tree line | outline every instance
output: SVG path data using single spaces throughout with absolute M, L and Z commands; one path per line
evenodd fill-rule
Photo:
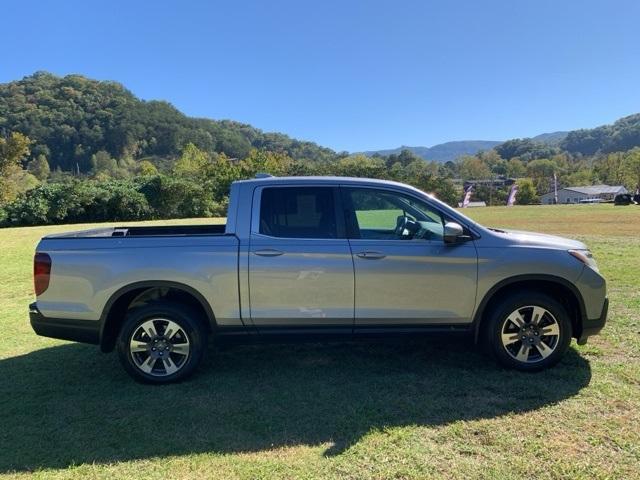
M 254 177 L 256 173 L 264 172 L 279 176 L 298 175 L 331 175 L 390 179 L 413 185 L 454 206 L 461 200 L 463 180 L 489 180 L 504 177 L 515 178 L 520 186 L 517 204 L 537 203 L 539 193 L 550 191 L 554 173 L 560 186 L 598 183 L 625 184 L 630 189 L 640 182 L 640 148 L 600 156 L 577 159 L 566 153 L 556 154 L 549 158 L 536 158 L 526 161 L 514 156 L 507 161 L 494 149 L 443 164 L 425 161 L 408 150 L 393 155 L 368 157 L 360 154 L 342 157 L 326 162 L 296 160 L 284 153 L 252 148 L 244 159 L 232 159 L 221 153 L 206 152 L 189 142 L 175 159 L 132 161 L 126 158 L 115 159 L 103 150 L 91 156 L 91 169 L 88 173 L 52 172 L 41 154 L 23 164 L 30 155 L 29 138 L 14 132 L 8 139 L 0 139 L 0 224 L 8 226 L 220 216 L 225 216 L 230 186 L 233 181 Z M 486 184 L 475 187 L 473 199 L 504 206 L 509 188 L 494 188 Z
M 189 142 L 177 158 L 155 163 L 149 160 L 132 162 L 126 158 L 115 159 L 102 150 L 91 157 L 91 169 L 88 173 L 51 172 L 39 156 L 27 163 L 23 170 L 20 166 L 22 158 L 29 155 L 29 140 L 20 134 L 13 133 L 8 142 L 21 142 L 22 148 L 16 149 L 10 169 L 32 178 L 34 183 L 17 187 L 9 182 L 0 183 L 4 203 L 0 203 L 0 224 L 7 226 L 198 217 L 225 216 L 231 182 L 251 178 L 261 171 L 279 176 L 298 175 L 334 175 L 392 179 L 413 185 L 423 190 L 435 193 L 441 199 L 453 203 L 457 202 L 458 192 L 444 165 L 427 162 L 407 151 L 385 158 L 373 158 L 362 155 L 347 156 L 326 162 L 317 162 L 293 159 L 285 153 L 253 149 L 242 159 L 232 159 L 221 153 L 206 152 Z

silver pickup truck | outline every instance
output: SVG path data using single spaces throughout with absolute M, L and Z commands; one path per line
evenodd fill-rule
M 573 336 L 581 344 L 605 325 L 608 304 L 605 283 L 587 246 L 577 241 L 547 235 L 485 228 L 422 191 L 395 182 L 355 178 L 311 177 L 278 178 L 265 176 L 232 184 L 227 225 L 123 227 L 100 229 L 46 236 L 37 247 L 33 271 L 37 301 L 30 305 L 31 324 L 38 335 L 97 344 L 106 352 L 117 349 L 124 368 L 137 380 L 160 384 L 185 378 L 194 371 L 203 356 L 209 337 L 245 340 L 296 336 L 301 339 L 452 332 L 469 333 L 503 365 L 525 371 L 539 370 L 555 364 L 567 349 Z

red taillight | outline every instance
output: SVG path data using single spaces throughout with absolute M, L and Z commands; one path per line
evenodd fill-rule
M 35 254 L 34 261 L 34 287 L 36 296 L 40 295 L 46 291 L 49 285 L 51 266 L 51 259 L 49 255 L 45 253 L 38 253 Z

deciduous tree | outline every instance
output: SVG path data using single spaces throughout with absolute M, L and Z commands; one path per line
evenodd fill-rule
M 49 164 L 45 155 L 40 153 L 36 158 L 29 162 L 27 169 L 31 174 L 35 176 L 38 180 L 43 181 L 47 180 L 50 174 L 50 169 Z
M 521 179 L 517 181 L 518 185 L 518 191 L 516 199 L 516 203 L 522 205 L 527 205 L 539 202 L 537 194 L 536 189 L 533 183 L 530 179 Z
M 464 156 L 459 161 L 459 169 L 461 177 L 465 180 L 479 180 L 491 178 L 491 170 L 480 158 L 473 156 Z
M 13 132 L 6 138 L 0 137 L 0 204 L 13 200 L 17 194 L 27 186 L 26 183 L 32 183 L 27 175 L 22 168 L 21 163 L 30 153 L 29 149 L 31 142 L 28 137 L 18 132 Z

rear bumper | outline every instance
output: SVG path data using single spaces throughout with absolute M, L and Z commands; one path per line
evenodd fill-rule
M 98 344 L 100 335 L 99 322 L 93 321 L 70 319 L 63 319 L 46 317 L 38 310 L 36 302 L 29 305 L 29 313 L 31 326 L 37 335 L 53 338 L 93 344 Z
M 607 320 L 609 301 L 607 297 L 605 299 L 600 317 L 596 319 L 587 319 L 583 320 L 581 333 L 577 341 L 579 345 L 584 345 L 589 337 L 598 334 L 602 329 L 605 325 Z

